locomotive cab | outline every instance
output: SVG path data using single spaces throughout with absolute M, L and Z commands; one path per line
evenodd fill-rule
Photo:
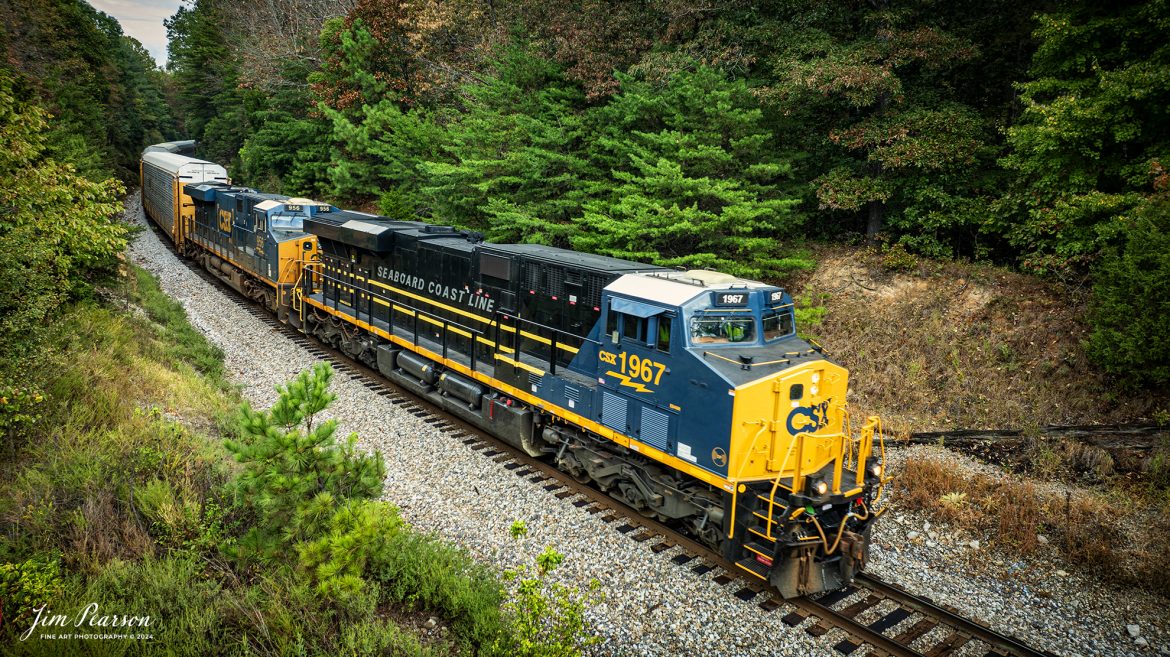
M 622 277 L 604 290 L 604 331 L 599 331 L 596 374 L 603 389 L 599 421 L 632 437 L 631 448 L 674 463 L 681 470 L 698 468 L 725 481 L 722 536 L 707 538 L 744 569 L 776 585 L 788 597 L 837 588 L 848 583 L 865 562 L 868 548 L 868 527 L 874 516 L 882 484 L 881 457 L 874 450 L 875 422 L 854 437 L 846 406 L 848 372 L 795 333 L 792 297 L 779 288 L 714 272 L 650 272 Z

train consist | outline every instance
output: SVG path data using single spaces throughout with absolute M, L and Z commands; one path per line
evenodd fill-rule
M 793 299 L 781 288 L 710 271 L 682 271 L 540 245 L 485 243 L 478 234 L 424 222 L 400 221 L 232 185 L 222 167 L 181 154 L 179 142 L 146 149 L 141 166 L 144 209 L 181 252 L 289 323 L 377 369 L 389 379 L 534 456 L 542 457 L 644 514 L 684 528 L 749 573 L 773 584 L 788 598 L 843 587 L 866 565 L 871 524 L 882 512 L 884 446 L 878 420 L 870 417 L 855 436 L 846 407 L 848 372 L 794 333 Z

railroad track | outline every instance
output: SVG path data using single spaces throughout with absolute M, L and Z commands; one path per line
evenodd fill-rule
M 987 657 L 1053 657 L 1052 653 L 1039 651 L 942 606 L 865 572 L 850 587 L 818 596 L 784 600 L 774 587 L 736 567 L 711 549 L 672 528 L 647 517 L 561 471 L 468 424 L 394 384 L 369 367 L 283 323 L 191 261 L 180 257 L 186 266 L 225 293 L 234 304 L 275 329 L 314 356 L 330 362 L 336 369 L 413 415 L 450 435 L 519 477 L 541 486 L 551 495 L 600 518 L 604 522 L 635 542 L 648 543 L 653 554 L 661 554 L 693 576 L 712 576 L 714 582 L 745 602 L 755 602 L 763 614 L 787 611 L 782 622 L 793 627 L 802 626 L 814 637 L 836 631 L 841 635 L 834 648 L 839 655 L 863 657 L 946 657 L 952 655 L 977 655 Z

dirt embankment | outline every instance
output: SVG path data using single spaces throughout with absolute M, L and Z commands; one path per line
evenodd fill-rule
M 907 271 L 892 272 L 883 267 L 882 256 L 867 250 L 841 248 L 821 251 L 817 269 L 789 289 L 806 305 L 824 305 L 826 312 L 821 324 L 800 327 L 823 344 L 830 356 L 851 370 L 850 404 L 856 418 L 875 413 L 882 415 L 889 430 L 906 431 L 958 428 L 1026 428 L 1052 424 L 1121 423 L 1147 421 L 1170 410 L 1170 397 L 1164 392 L 1125 392 L 1100 373 L 1080 347 L 1090 330 L 1083 317 L 1088 292 L 991 266 L 921 260 Z

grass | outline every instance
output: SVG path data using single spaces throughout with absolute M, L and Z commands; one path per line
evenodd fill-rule
M 1099 490 L 1079 490 L 1065 494 L 1055 493 L 1008 473 L 1002 476 L 965 472 L 946 457 L 919 453 L 908 457 L 903 472 L 897 479 L 899 504 L 905 508 L 921 512 L 934 520 L 984 537 L 988 544 L 1012 555 L 1029 555 L 1045 549 L 1053 549 L 1066 563 L 1118 584 L 1140 586 L 1170 596 L 1170 547 L 1165 540 L 1170 524 L 1163 511 L 1167 492 L 1159 488 L 1115 486 Z M 1051 548 L 1042 545 L 1039 535 L 1048 537 Z
M 0 462 L 0 598 L 6 601 L 0 637 L 9 655 L 51 655 L 77 653 L 207 655 L 391 654 L 395 655 L 504 654 L 516 646 L 514 619 L 504 609 L 505 592 L 500 577 L 464 552 L 404 526 L 389 537 L 389 554 L 368 577 L 360 599 L 340 604 L 321 595 L 316 584 L 293 564 L 272 564 L 260 569 L 239 565 L 231 548 L 247 528 L 248 514 L 241 514 L 225 491 L 239 468 L 227 458 L 221 435 L 234 427 L 238 393 L 224 380 L 222 353 L 190 326 L 181 307 L 165 296 L 149 273 L 137 269 L 117 288 L 102 292 L 103 302 L 87 301 L 62 309 L 33 368 L 11 383 L 44 395 L 36 421 L 0 426 L 4 455 Z M 92 602 L 106 613 L 151 615 L 150 641 L 16 640 L 30 624 L 30 610 L 42 602 L 56 613 L 75 614 Z M 421 614 L 439 618 L 438 630 L 420 634 L 409 620 Z M 540 644 L 525 645 L 526 654 L 541 654 Z
M 1083 317 L 1087 292 L 988 265 L 918 259 L 915 267 L 891 266 L 890 254 L 857 249 L 827 248 L 817 254 L 818 268 L 791 289 L 798 302 L 798 331 L 813 331 L 832 357 L 850 370 L 850 403 L 860 416 L 881 414 L 887 427 L 899 432 L 955 428 L 1018 428 L 1043 425 L 1142 421 L 1170 409 L 1170 391 L 1148 390 L 1126 394 L 1115 393 L 1112 381 L 1089 361 L 1081 345 L 1091 332 Z

